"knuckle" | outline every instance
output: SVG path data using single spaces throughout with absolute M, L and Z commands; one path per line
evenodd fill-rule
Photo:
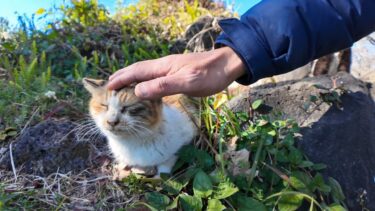
M 193 66 L 194 67 L 190 67 L 189 72 L 192 78 L 198 79 L 202 79 L 206 78 L 207 74 L 207 72 L 203 70 L 203 69 L 199 67 Z
M 157 88 L 158 90 L 162 92 L 168 90 L 170 86 L 168 82 L 164 79 L 160 79 L 159 81 L 158 79 Z

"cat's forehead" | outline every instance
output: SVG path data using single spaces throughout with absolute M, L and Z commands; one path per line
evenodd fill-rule
M 126 104 L 138 102 L 140 100 L 139 99 L 134 93 L 134 88 L 130 88 L 126 87 L 119 90 L 107 90 L 104 92 L 98 93 L 97 95 L 93 95 L 93 100 L 104 103 L 105 102 L 109 102 L 107 103 L 113 102 L 117 102 L 122 104 Z
M 120 102 L 123 103 L 134 103 L 139 101 L 139 98 L 135 95 L 134 90 L 134 88 L 124 88 L 120 90 L 111 90 L 110 97 L 115 98 Z

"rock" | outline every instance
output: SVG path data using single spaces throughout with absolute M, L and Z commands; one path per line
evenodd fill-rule
M 375 63 L 373 62 L 375 57 L 375 32 L 360 40 L 353 45 L 352 50 L 353 55 L 352 56 L 351 73 L 357 78 L 367 81 L 366 79 L 368 79 L 368 75 L 374 73 L 375 71 Z
M 372 86 L 370 90 L 372 98 L 375 100 L 375 65 L 374 61 L 375 55 L 375 32 L 355 43 L 352 48 L 352 55 L 351 73 L 357 78 L 363 81 L 370 83 Z
M 361 197 L 365 200 L 365 206 L 370 210 L 375 210 L 375 157 L 373 156 L 375 152 L 375 105 L 369 94 L 366 84 L 356 79 L 343 71 L 333 76 L 321 76 L 313 78 L 308 78 L 298 81 L 292 81 L 260 86 L 250 89 L 249 93 L 244 93 L 230 101 L 229 106 L 236 111 L 245 111 L 249 109 L 251 101 L 258 99 L 263 99 L 266 104 L 274 108 L 275 111 L 281 111 L 285 117 L 295 119 L 302 128 L 302 140 L 299 142 L 302 149 L 313 162 L 327 164 L 327 169 L 323 172 L 326 177 L 329 176 L 338 180 L 341 184 L 347 198 L 347 204 L 350 210 L 362 210 L 359 201 Z M 310 101 L 310 95 L 319 96 L 328 92 L 328 91 L 314 87 L 315 84 L 331 89 L 336 85 L 347 91 L 340 98 L 340 100 L 330 105 L 319 100 L 316 105 Z
M 309 63 L 309 64 L 303 66 L 287 73 L 278 75 L 271 77 L 266 78 L 258 80 L 256 83 L 250 85 L 250 87 L 255 87 L 266 84 L 283 82 L 288 81 L 295 80 L 299 80 L 307 77 L 311 74 L 312 64 L 313 63 Z
M 78 172 L 93 166 L 94 164 L 93 160 L 101 153 L 100 149 L 104 152 L 106 143 L 104 139 L 95 142 L 83 141 L 78 141 L 75 129 L 77 125 L 69 121 L 63 121 L 47 120 L 25 130 L 21 136 L 12 144 L 12 152 L 14 163 L 17 168 L 22 166 L 22 172 L 44 176 L 57 172 L 61 173 Z M 11 169 L 11 162 L 9 149 L 0 160 L 0 168 L 4 168 Z

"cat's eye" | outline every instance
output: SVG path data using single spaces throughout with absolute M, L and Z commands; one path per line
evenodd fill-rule
M 106 104 L 101 103 L 100 105 L 106 109 L 107 111 L 108 109 L 108 105 Z
M 123 106 L 121 109 L 121 113 L 122 113 L 126 112 L 129 106 Z
M 143 107 L 139 106 L 141 107 L 137 107 L 129 109 L 128 111 L 131 115 L 135 115 L 145 110 L 147 108 Z

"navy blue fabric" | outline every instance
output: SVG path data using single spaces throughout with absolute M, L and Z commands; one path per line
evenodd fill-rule
M 375 0 L 264 0 L 255 6 L 242 15 L 240 20 L 236 19 L 226 19 L 219 22 L 223 32 L 216 41 L 217 46 L 225 45 L 230 47 L 241 57 L 247 68 L 247 74 L 237 80 L 239 83 L 246 84 L 253 83 L 262 78 L 280 74 L 287 72 L 304 65 L 313 60 L 327 54 L 350 47 L 354 42 L 367 35 L 375 30 Z

